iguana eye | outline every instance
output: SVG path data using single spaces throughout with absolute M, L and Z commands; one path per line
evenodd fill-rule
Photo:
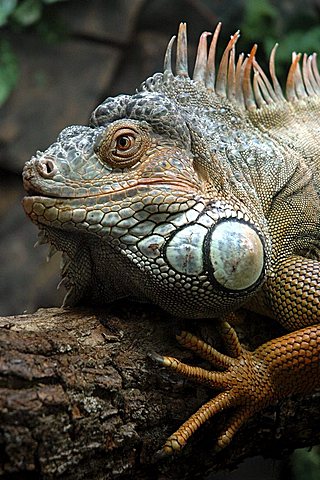
M 120 129 L 116 134 L 113 141 L 114 145 L 114 148 L 111 153 L 115 156 L 124 157 L 128 157 L 135 153 L 139 147 L 137 143 L 139 143 L 139 138 L 137 132 L 127 129 Z
M 143 130 L 135 126 L 129 126 L 115 125 L 106 131 L 101 142 L 97 147 L 96 152 L 101 160 L 113 167 L 124 168 L 132 166 L 139 161 L 148 144 L 146 132 Z

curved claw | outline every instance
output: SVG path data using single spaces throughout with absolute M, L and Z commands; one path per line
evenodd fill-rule
M 153 352 L 149 352 L 147 355 L 150 359 L 162 365 L 164 365 L 164 357 L 162 355 L 156 354 L 158 353 L 151 351 Z

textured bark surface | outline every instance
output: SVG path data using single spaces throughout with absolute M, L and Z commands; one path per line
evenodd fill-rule
M 303 398 L 288 399 L 256 416 L 239 433 L 230 447 L 216 456 L 213 452 L 214 440 L 223 423 L 223 415 L 218 416 L 196 433 L 182 453 L 174 458 L 158 459 L 155 454 L 167 437 L 192 413 L 214 393 L 208 389 L 183 380 L 173 373 L 155 365 L 147 355 L 152 351 L 174 355 L 187 362 L 201 364 L 200 360 L 178 346 L 174 337 L 174 328 L 185 328 L 184 322 L 174 323 L 160 310 L 146 305 L 119 304 L 100 310 L 71 309 L 42 309 L 33 314 L 0 318 L 0 478 L 47 479 L 170 479 L 203 478 L 207 474 L 221 468 L 233 468 L 246 457 L 258 454 L 279 458 L 296 447 L 309 446 L 320 442 L 320 433 L 317 427 L 320 421 L 319 394 Z M 279 333 L 270 320 L 259 319 L 254 321 L 241 320 L 237 327 L 242 340 L 254 346 Z M 188 323 L 188 329 L 220 345 L 212 322 Z

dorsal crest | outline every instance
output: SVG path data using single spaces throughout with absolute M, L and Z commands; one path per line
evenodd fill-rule
M 275 61 L 275 56 L 278 45 L 277 43 L 271 51 L 269 65 L 269 78 L 257 61 L 255 56 L 258 45 L 254 45 L 249 55 L 240 54 L 236 62 L 235 45 L 240 35 L 239 31 L 232 35 L 223 53 L 219 66 L 216 72 L 216 48 L 221 26 L 219 22 L 213 35 L 209 32 L 203 32 L 200 37 L 192 79 L 204 85 L 208 90 L 228 99 L 249 111 L 265 106 L 287 101 L 292 102 L 308 97 L 319 96 L 320 92 L 320 76 L 317 64 L 317 57 L 316 52 L 309 56 L 304 53 L 301 68 L 300 64 L 301 54 L 292 53 L 292 62 L 288 74 L 286 84 L 285 95 L 276 76 Z M 186 23 L 180 23 L 177 39 L 177 49 L 175 67 L 173 71 L 172 52 L 175 36 L 169 41 L 164 61 L 164 73 L 174 75 L 178 77 L 189 77 L 188 62 L 188 49 Z M 207 38 L 212 35 L 212 39 L 209 48 Z

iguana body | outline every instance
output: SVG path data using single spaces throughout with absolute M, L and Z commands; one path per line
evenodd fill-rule
M 294 332 L 266 344 L 250 354 L 241 347 L 233 330 L 225 321 L 219 324 L 231 356 L 223 355 L 184 331 L 179 341 L 225 370 L 217 373 L 186 366 L 169 357 L 158 357 L 159 361 L 190 377 L 206 382 L 222 391 L 192 417 L 168 440 L 164 451 L 179 449 L 198 426 L 215 413 L 228 407 L 237 407 L 229 425 L 217 441 L 220 447 L 227 445 L 236 431 L 246 419 L 266 405 L 288 394 L 309 391 L 320 385 L 320 326 L 316 325 L 320 312 L 320 176 L 320 141 L 318 120 L 320 111 L 320 79 L 314 56 L 304 57 L 302 74 L 298 56 L 294 57 L 287 81 L 287 101 L 283 95 L 274 72 L 274 50 L 270 62 L 271 84 L 255 60 L 255 46 L 246 61 L 241 55 L 235 66 L 234 46 L 239 33 L 231 37 L 215 77 L 215 48 L 220 26 L 216 30 L 208 53 L 206 32 L 201 36 L 193 78 L 188 75 L 186 29 L 183 23 L 178 34 L 176 70 L 173 74 L 171 63 L 172 39 L 166 52 L 164 72 L 146 80 L 134 96 L 123 95 L 107 99 L 93 112 L 90 127 L 74 126 L 66 128 L 45 152 L 39 152 L 24 166 L 24 182 L 29 195 L 24 200 L 24 207 L 31 220 L 39 226 L 42 239 L 65 253 L 66 261 L 62 274 L 68 291 L 66 302 L 74 302 L 86 297 L 92 302 L 107 302 L 124 297 L 148 300 L 156 303 L 172 314 L 190 318 L 225 318 L 241 305 L 274 318 Z M 255 73 L 252 81 L 250 74 L 253 66 Z

